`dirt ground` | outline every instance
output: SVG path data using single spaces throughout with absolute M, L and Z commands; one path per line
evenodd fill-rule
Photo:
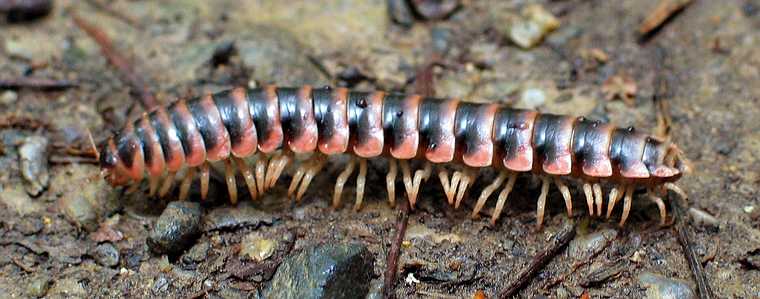
M 385 202 L 383 162 L 371 164 L 366 204 L 358 214 L 351 210 L 353 189 L 348 187 L 342 208 L 331 210 L 332 177 L 341 170 L 335 165 L 318 178 L 302 203 L 286 202 L 287 179 L 255 205 L 264 224 L 205 231 L 182 254 L 166 256 L 152 253 L 146 240 L 167 200 L 150 199 L 143 190 L 128 194 L 97 179 L 98 167 L 73 151 L 87 148 L 88 129 L 97 142 L 144 110 L 95 42 L 72 22 L 73 13 L 105 32 L 161 103 L 238 86 L 313 84 L 414 92 L 427 79 L 436 95 L 481 102 L 496 101 L 546 112 L 582 115 L 652 132 L 658 124 L 654 97 L 669 103 L 673 138 L 693 164 L 693 171 L 678 182 L 689 194 L 690 237 L 710 285 L 719 298 L 760 298 L 760 54 L 760 3 L 749 0 L 719 1 L 696 0 L 655 32 L 643 38 L 636 31 L 660 0 L 590 1 L 462 1 L 452 12 L 441 6 L 411 12 L 382 1 L 155 1 L 57 1 L 50 15 L 30 22 L 0 24 L 0 79 L 31 77 L 76 81 L 75 88 L 47 90 L 28 88 L 0 89 L 0 203 L 0 297 L 172 297 L 247 298 L 266 286 L 280 259 L 315 244 L 357 242 L 366 245 L 375 258 L 371 296 L 378 296 L 389 251 L 396 232 L 397 212 Z M 418 208 L 410 214 L 406 240 L 402 245 L 395 295 L 402 298 L 497 296 L 567 222 L 560 193 L 554 187 L 549 194 L 549 211 L 543 230 L 535 227 L 535 201 L 540 189 L 535 179 L 521 176 L 500 221 L 492 228 L 487 221 L 495 203 L 486 206 L 483 219 L 469 218 L 476 192 L 457 210 L 447 205 L 436 179 L 423 188 Z M 672 227 L 659 227 L 657 206 L 641 197 L 635 201 L 631 217 L 623 229 L 617 226 L 620 210 L 609 220 L 587 217 L 581 189 L 573 188 L 578 234 L 567 249 L 558 255 L 520 293 L 521 297 L 676 298 L 697 294 L 695 281 Z M 508 34 L 530 4 L 537 4 L 559 20 L 559 27 L 533 46 L 524 48 Z M 49 149 L 41 164 L 49 166 L 49 183 L 36 189 L 23 179 L 23 147 L 36 141 L 29 136 L 42 136 Z M 250 239 L 275 241 L 274 253 L 263 261 L 270 269 L 254 275 L 239 269 L 258 263 L 241 257 Z M 212 199 L 203 203 L 204 215 L 227 208 L 225 186 L 212 183 Z

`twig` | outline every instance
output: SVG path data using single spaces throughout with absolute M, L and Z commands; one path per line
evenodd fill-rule
M 654 8 L 640 25 L 638 29 L 638 32 L 642 41 L 645 41 L 650 39 L 670 20 L 692 2 L 692 0 L 661 0 L 658 5 Z
M 499 294 L 498 298 L 510 298 L 514 296 L 528 284 L 536 274 L 548 264 L 576 235 L 576 225 L 574 222 L 565 226 L 553 239 L 548 249 L 535 256 L 527 269 L 523 270 L 516 281 L 511 284 Z
M 400 254 L 401 244 L 404 239 L 408 221 L 409 205 L 405 200 L 401 202 L 400 211 L 397 219 L 396 230 L 396 235 L 391 245 L 390 253 L 388 254 L 387 265 L 384 275 L 383 298 L 393 298 L 397 273 L 397 265 Z
M 106 57 L 110 64 L 114 66 L 122 79 L 132 90 L 143 105 L 144 109 L 149 110 L 157 106 L 157 102 L 153 93 L 147 86 L 140 76 L 138 76 L 132 67 L 133 63 L 131 62 L 114 48 L 110 38 L 103 31 L 81 18 L 76 14 L 72 14 L 72 18 L 77 26 L 84 31 L 100 46 L 102 54 Z
M 6 79 L 0 79 L 0 89 L 15 89 L 26 88 L 46 90 L 56 90 L 69 88 L 78 86 L 77 82 L 66 80 L 59 80 L 43 78 L 19 77 L 20 78 Z
M 693 243 L 690 236 L 690 230 L 685 222 L 685 215 L 681 206 L 677 200 L 670 200 L 671 206 L 677 220 L 676 225 L 673 226 L 673 231 L 676 236 L 686 258 L 693 275 L 698 288 L 698 294 L 701 299 L 708 299 L 713 298 L 713 293 L 705 274 L 702 266 L 693 247 Z

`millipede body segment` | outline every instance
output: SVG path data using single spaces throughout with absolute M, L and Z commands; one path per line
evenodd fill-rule
M 196 173 L 200 175 L 201 195 L 205 199 L 208 191 L 210 162 L 223 161 L 226 167 L 225 176 L 231 201 L 237 202 L 237 172 L 241 175 L 253 199 L 273 186 L 297 154 L 311 154 L 310 158 L 298 164 L 288 193 L 300 200 L 314 176 L 325 166 L 329 155 L 348 154 L 352 157 L 336 180 L 333 204 L 338 206 L 345 182 L 358 170 L 355 208 L 359 208 L 363 198 L 368 158 L 388 157 L 389 165 L 386 181 L 390 203 L 394 203 L 396 182 L 399 172 L 410 203 L 413 208 L 421 185 L 435 173 L 440 181 L 449 203 L 458 207 L 483 168 L 492 168 L 498 176 L 482 191 L 472 214 L 475 218 L 490 196 L 500 190 L 491 221 L 497 220 L 520 172 L 538 175 L 542 183 L 537 209 L 538 225 L 542 223 L 546 199 L 550 184 L 555 184 L 564 198 L 568 214 L 573 214 L 568 183 L 577 182 L 582 186 L 590 214 L 602 216 L 603 196 L 602 184 L 610 185 L 606 215 L 610 216 L 617 201 L 623 198 L 624 208 L 621 225 L 627 220 L 635 188 L 643 188 L 660 209 L 661 221 L 665 221 L 665 206 L 660 196 L 666 187 L 684 193 L 672 183 L 681 178 L 683 167 L 680 152 L 675 146 L 629 128 L 623 129 L 581 117 L 545 114 L 493 104 L 479 104 L 392 93 L 351 91 L 345 88 L 279 87 L 271 85 L 253 89 L 237 88 L 186 101 L 182 100 L 147 113 L 101 144 L 100 162 L 106 179 L 113 185 L 137 184 L 147 177 L 151 194 L 165 195 L 172 190 L 178 172 L 186 170 L 181 178 L 179 197 L 185 199 Z M 413 170 L 409 160 L 423 161 L 421 169 Z

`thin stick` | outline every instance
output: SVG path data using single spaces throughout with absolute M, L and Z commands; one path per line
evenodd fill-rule
M 141 102 L 145 110 L 150 110 L 157 106 L 157 101 L 152 91 L 147 86 L 140 76 L 139 77 L 132 67 L 133 63 L 115 49 L 110 39 L 104 31 L 87 22 L 75 14 L 71 14 L 76 25 L 86 33 L 100 46 L 102 54 L 106 57 L 110 64 L 115 67 L 123 82 L 129 86 Z
M 714 298 L 713 293 L 705 274 L 702 265 L 699 260 L 694 249 L 693 243 L 690 236 L 689 229 L 686 223 L 684 223 L 684 213 L 682 207 L 678 204 L 679 200 L 669 200 L 672 210 L 673 210 L 676 223 L 673 227 L 673 231 L 677 238 L 681 246 L 697 285 L 698 294 L 700 299 L 707 299 Z
M 70 88 L 79 86 L 76 82 L 68 80 L 60 80 L 43 78 L 25 77 L 18 77 L 20 78 L 4 79 L 0 79 L 0 89 L 14 89 L 27 88 L 45 90 L 57 90 Z
M 390 251 L 388 255 L 386 270 L 384 274 L 383 298 L 394 298 L 395 283 L 397 274 L 397 265 L 400 254 L 401 244 L 404 239 L 408 221 L 409 205 L 405 199 L 400 202 L 400 211 L 397 220 L 396 236 L 391 245 Z
M 576 236 L 576 225 L 573 221 L 573 223 L 565 226 L 553 239 L 548 249 L 535 256 L 527 269 L 523 270 L 516 281 L 511 284 L 499 294 L 498 298 L 511 298 L 514 296 L 528 284 L 536 274 L 548 264 L 555 256 L 559 254 L 562 249 Z

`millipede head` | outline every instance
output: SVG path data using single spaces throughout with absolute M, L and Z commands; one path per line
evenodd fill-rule
M 126 185 L 130 180 L 126 173 L 123 163 L 120 158 L 117 150 L 114 144 L 113 138 L 110 138 L 101 144 L 99 154 L 100 152 L 99 162 L 101 169 L 100 175 L 113 186 L 119 186 Z

